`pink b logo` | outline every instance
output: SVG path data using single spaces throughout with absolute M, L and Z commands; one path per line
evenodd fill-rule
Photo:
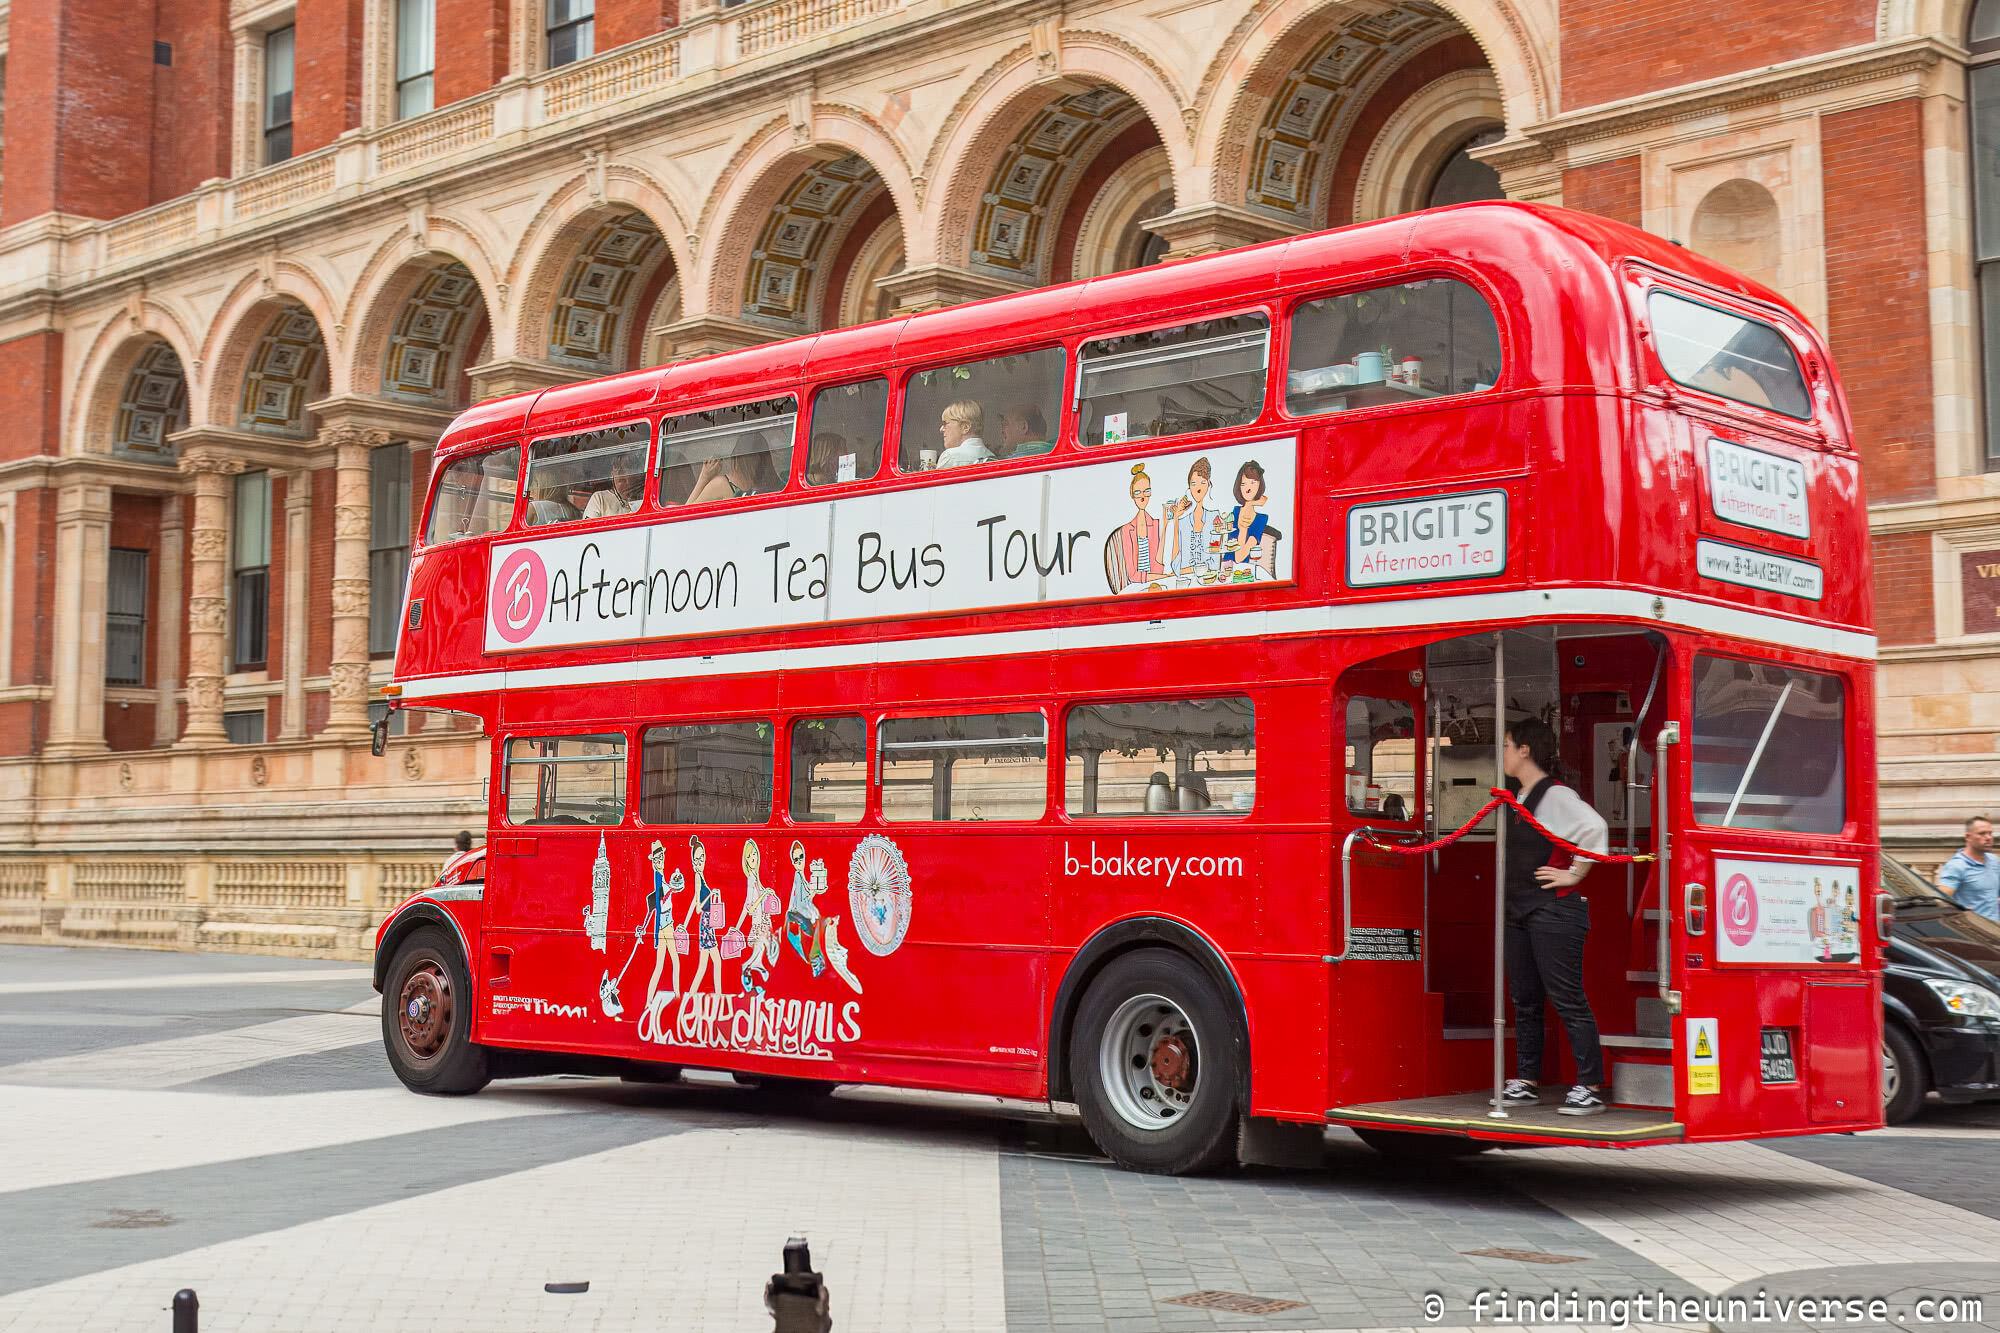
M 544 563 L 534 550 L 523 548 L 515 551 L 504 560 L 494 583 L 490 611 L 491 623 L 498 634 L 510 644 L 520 644 L 530 637 L 542 624 L 548 605 L 548 580 Z
M 1747 946 L 1755 938 L 1758 924 L 1758 905 L 1754 886 L 1746 876 L 1740 873 L 1733 876 L 1723 889 L 1721 904 L 1723 926 L 1731 943 L 1738 947 Z

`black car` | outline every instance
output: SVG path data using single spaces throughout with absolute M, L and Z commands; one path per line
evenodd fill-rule
M 1884 954 L 1884 1078 L 1885 1120 L 1896 1124 L 1917 1114 L 1929 1090 L 1952 1102 L 2000 1098 L 2000 924 L 1960 906 L 1906 866 L 1885 855 L 1882 859 L 1882 885 L 1894 900 L 1895 928 Z

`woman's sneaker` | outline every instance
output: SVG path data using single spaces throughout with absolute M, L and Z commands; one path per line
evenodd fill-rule
M 1523 1079 L 1510 1079 L 1505 1084 L 1499 1100 L 1489 1103 L 1495 1105 L 1523 1105 L 1540 1103 L 1540 1095 L 1538 1085 Z
M 1598 1091 L 1580 1083 L 1572 1087 L 1558 1110 L 1559 1114 L 1573 1116 L 1600 1114 L 1607 1110 L 1607 1105 Z

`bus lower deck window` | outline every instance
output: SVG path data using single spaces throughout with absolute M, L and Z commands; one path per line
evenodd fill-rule
M 747 824 L 768 822 L 771 812 L 774 763 L 774 729 L 768 721 L 650 727 L 645 731 L 642 748 L 641 821 L 648 824 Z
M 867 756 L 864 720 L 858 716 L 800 719 L 792 724 L 790 739 L 790 815 L 797 822 L 855 822 L 861 818 L 866 806 Z
M 1356 696 L 1349 699 L 1346 722 L 1346 803 L 1350 813 L 1376 815 L 1386 820 L 1410 820 L 1417 810 L 1416 739 L 1415 710 L 1407 700 Z
M 1247 425 L 1263 414 L 1269 351 L 1269 319 L 1260 311 L 1085 343 L 1079 360 L 1078 427 L 1081 443 L 1093 446 Z
M 1255 804 L 1256 746 L 1253 703 L 1246 696 L 1198 700 L 1174 699 L 1088 705 L 1072 708 L 1065 722 L 1065 810 L 1072 816 L 1247 814 Z
M 934 717 L 884 719 L 879 728 L 883 817 L 891 821 L 1026 821 L 1040 818 L 1046 810 L 1046 721 L 1038 711 Z
M 516 825 L 617 825 L 624 816 L 626 786 L 625 739 L 618 735 L 513 737 L 506 749 L 506 794 L 508 823 Z
M 1691 731 L 1692 801 L 1696 821 L 1713 826 L 1809 833 L 1839 833 L 1845 826 L 1845 685 L 1839 677 L 1762 662 L 1706 655 L 1695 659 L 1694 717 Z
M 1656 289 L 1648 294 L 1647 310 L 1662 368 L 1678 384 L 1800 419 L 1811 418 L 1811 404 L 1795 353 L 1776 327 L 1716 307 Z

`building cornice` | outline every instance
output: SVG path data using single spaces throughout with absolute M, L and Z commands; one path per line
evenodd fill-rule
M 1500 171 L 1529 167 L 1550 154 L 1561 154 L 1573 163 L 1592 160 L 1589 146 L 1671 126 L 1810 97 L 1831 102 L 1820 110 L 1959 90 L 1966 53 L 1959 45 L 1930 37 L 1914 37 L 1846 49 L 1606 103 L 1549 118 L 1479 152 L 1477 156 Z M 1843 90 L 1860 90 L 1849 98 L 1828 97 Z
M 36 456 L 0 464 L 0 492 L 82 485 L 104 485 L 118 491 L 176 495 L 189 489 L 187 477 L 170 465 L 141 463 L 100 455 L 75 455 L 62 457 Z

